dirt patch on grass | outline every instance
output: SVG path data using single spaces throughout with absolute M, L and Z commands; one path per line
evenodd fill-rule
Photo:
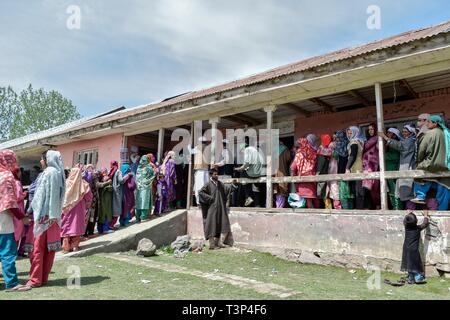
M 223 282 L 246 289 L 251 289 L 259 293 L 272 295 L 281 298 L 287 298 L 291 296 L 303 294 L 301 292 L 287 288 L 277 284 L 263 282 L 231 274 L 217 272 L 211 273 L 190 269 L 172 264 L 157 262 L 150 259 L 146 259 L 132 256 L 113 254 L 103 254 L 102 257 L 132 264 L 165 271 L 189 275 L 210 280 Z

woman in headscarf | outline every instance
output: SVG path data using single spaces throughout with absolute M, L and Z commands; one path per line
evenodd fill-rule
M 90 236 L 94 234 L 95 227 L 98 217 L 98 210 L 99 194 L 96 185 L 98 181 L 97 175 L 92 164 L 90 164 L 85 167 L 85 169 L 83 177 L 87 183 L 88 183 L 93 196 L 91 203 L 91 207 L 88 210 L 88 218 L 85 236 L 86 237 Z
M 111 161 L 110 165 L 110 169 L 108 173 L 108 177 L 112 182 L 113 191 L 112 206 L 112 219 L 109 226 L 113 231 L 117 222 L 122 213 L 122 208 L 123 188 L 122 188 L 124 181 L 117 161 Z
M 21 173 L 21 172 L 18 166 L 14 171 L 15 172 L 12 172 L 14 176 L 16 185 L 16 193 L 18 201 L 19 209 L 25 216 L 25 205 L 24 201 L 27 196 L 27 192 L 24 192 L 23 189 L 20 177 Z M 14 235 L 18 250 L 19 249 L 21 245 L 21 241 L 22 239 L 25 227 L 24 223 L 21 220 L 14 217 Z
M 64 254 L 74 251 L 78 251 L 81 238 L 86 229 L 86 224 L 87 210 L 91 207 L 93 196 L 88 183 L 82 178 L 82 174 L 80 168 L 76 167 L 71 169 L 68 179 L 66 181 L 66 189 L 63 207 L 62 206 L 61 236 L 64 240 L 62 245 Z
M 327 181 L 327 193 L 329 197 L 333 202 L 332 204 L 334 209 L 342 209 L 341 205 L 339 193 L 339 181 Z M 329 147 L 332 151 L 331 157 L 329 161 L 329 165 L 328 174 L 338 174 L 338 161 L 339 157 L 336 151 L 336 148 L 338 143 L 337 132 L 332 137 L 333 141 L 330 143 Z
M 6 287 L 6 291 L 15 291 L 24 287 L 19 285 L 15 263 L 17 255 L 17 247 L 14 235 L 14 225 L 13 216 L 26 224 L 29 220 L 20 209 L 19 200 L 16 191 L 16 182 L 13 174 L 18 168 L 15 152 L 8 150 L 1 150 L 0 153 L 0 258 L 2 265 L 2 271 Z
M 375 123 L 371 123 L 368 127 L 366 134 L 367 140 L 364 144 L 363 151 L 363 172 L 375 172 L 379 171 L 379 160 L 378 141 L 378 137 Z M 381 200 L 380 199 L 380 181 L 376 179 L 369 179 L 361 181 L 365 192 L 365 200 L 369 200 L 366 202 L 370 202 L 369 209 L 379 209 Z
M 100 234 L 114 232 L 110 228 L 110 223 L 112 220 L 112 202 L 113 192 L 112 181 L 108 175 L 108 171 L 106 168 L 102 168 L 99 173 L 98 180 L 96 186 L 98 190 L 99 194 L 98 217 L 97 225 L 97 229 Z
M 153 153 L 148 153 L 147 156 L 149 163 L 149 164 L 153 169 L 155 176 L 155 178 L 159 174 L 161 166 L 157 165 L 156 162 L 156 158 Z M 154 207 L 156 198 L 155 196 L 157 192 L 157 179 L 155 179 L 153 180 L 152 189 L 152 194 L 151 201 L 152 199 L 151 207 Z
M 400 162 L 400 152 L 397 150 L 389 146 L 386 146 L 385 161 L 386 171 L 398 171 Z M 396 179 L 387 179 L 388 191 L 388 196 L 390 203 L 390 207 L 395 210 L 399 210 L 403 209 L 402 203 L 399 198 L 395 197 L 396 183 Z M 386 135 L 388 138 L 399 142 L 402 138 L 400 131 L 394 127 L 388 128 Z
M 304 176 L 309 176 L 316 175 L 317 153 L 318 146 L 317 143 L 317 136 L 311 134 L 304 138 L 300 138 L 297 142 L 299 147 L 293 162 L 291 165 L 291 170 L 293 175 Z M 319 206 L 317 195 L 316 183 L 312 182 L 296 183 L 296 193 L 300 196 L 306 199 L 308 208 L 318 208 Z
M 136 185 L 134 177 L 132 173 L 130 165 L 126 164 L 122 164 L 121 169 L 122 176 L 128 177 L 124 183 L 123 188 L 123 203 L 122 214 L 119 220 L 121 226 L 127 226 L 132 217 L 131 211 L 135 206 L 135 197 L 134 192 L 136 188 Z
M 378 134 L 387 141 L 388 148 L 396 150 L 400 153 L 399 164 L 399 171 L 403 171 L 414 170 L 416 166 L 415 152 L 416 134 L 415 128 L 409 125 L 405 125 L 402 129 L 402 133 L 403 139 L 399 140 L 388 136 L 381 132 Z M 413 185 L 414 179 L 397 179 L 395 187 L 395 198 L 399 198 L 403 202 L 407 202 L 405 206 L 409 209 L 414 209 L 415 205 L 409 201 L 414 198 Z
M 347 129 L 347 137 L 349 141 L 347 148 L 349 156 L 348 161 L 346 167 L 346 173 L 363 173 L 362 156 L 364 143 L 364 139 L 361 137 L 359 128 L 355 126 L 352 126 Z M 352 181 L 349 183 L 352 194 L 355 196 L 355 209 L 364 209 L 364 190 L 362 187 L 362 181 Z
M 174 201 L 176 200 L 175 185 L 177 184 L 177 180 L 175 163 L 174 159 L 175 153 L 174 151 L 169 151 L 166 156 L 161 166 L 161 172 L 164 176 L 166 182 L 167 188 L 167 202 L 170 208 L 174 208 L 175 206 Z
M 152 200 L 152 186 L 155 175 L 153 168 L 149 163 L 148 157 L 145 154 L 141 159 L 139 165 L 137 173 L 136 181 L 137 185 L 136 208 L 136 221 L 141 223 L 141 220 L 145 220 L 149 219 L 149 213 L 151 208 Z
M 322 134 L 320 138 L 321 140 L 321 144 L 318 150 L 317 155 L 317 174 L 320 175 L 329 173 L 329 167 L 330 161 L 332 157 L 333 150 L 330 146 L 332 139 L 331 135 L 327 134 Z M 318 199 L 323 199 L 326 209 L 332 209 L 332 205 L 331 200 L 327 191 L 327 182 L 317 182 L 317 195 Z
M 65 191 L 65 182 L 64 167 L 61 155 L 58 151 L 49 150 L 46 155 L 46 162 L 47 166 L 40 181 L 31 205 L 33 213 L 34 226 L 33 231 L 34 240 L 33 245 L 32 259 L 30 271 L 30 279 L 27 284 L 27 289 L 40 286 L 46 284 L 54 261 L 55 252 L 61 248 L 61 230 L 60 232 L 62 206 L 64 201 Z
M 291 153 L 287 146 L 280 140 L 279 142 L 278 155 L 278 169 L 276 173 L 276 177 L 282 177 L 290 175 Z M 275 199 L 276 208 L 284 208 L 286 204 L 286 200 L 289 194 L 289 187 L 288 183 L 280 183 L 278 184 L 274 184 L 274 191 L 276 195 Z
M 337 161 L 337 174 L 345 174 L 348 161 L 348 147 L 349 139 L 348 141 L 346 130 L 340 130 L 336 132 L 336 145 L 334 153 L 334 157 Z M 351 190 L 349 181 L 338 181 L 338 191 L 340 206 L 343 209 L 353 209 L 353 203 L 354 195 Z

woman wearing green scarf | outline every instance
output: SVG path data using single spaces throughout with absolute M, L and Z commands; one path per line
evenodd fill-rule
M 136 180 L 137 185 L 136 206 L 136 221 L 138 222 L 149 219 L 149 213 L 151 212 L 152 194 L 152 186 L 153 180 L 155 176 L 155 172 L 149 162 L 148 158 L 145 154 L 141 159 L 138 166 Z

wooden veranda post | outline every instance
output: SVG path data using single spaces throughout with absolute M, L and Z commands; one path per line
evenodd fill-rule
M 164 140 L 165 130 L 164 128 L 160 128 L 159 130 L 158 137 L 158 144 L 157 157 L 157 161 L 161 166 L 161 162 L 163 159 L 163 154 Z
M 264 108 L 267 116 L 267 131 L 266 142 L 267 146 L 266 162 L 267 166 L 266 171 L 266 208 L 271 209 L 273 206 L 273 196 L 272 173 L 272 152 L 273 148 L 272 141 L 272 133 L 273 117 L 273 113 L 276 109 L 276 106 L 269 106 Z
M 211 124 L 211 148 L 210 167 L 212 168 L 214 163 L 216 163 L 216 159 L 217 159 L 216 155 L 217 145 L 217 126 L 219 122 L 219 118 L 217 117 L 209 119 L 209 123 Z
M 193 167 L 193 156 L 191 153 L 191 151 L 193 147 L 193 140 L 195 124 L 192 121 L 191 128 L 189 146 L 189 155 L 185 157 L 189 159 L 188 176 L 187 189 L 186 208 L 188 209 L 191 207 L 192 197 L 193 183 L 192 185 Z
M 385 167 L 384 146 L 383 137 L 378 137 L 379 160 L 380 168 L 380 182 L 381 204 L 381 210 L 388 210 L 387 199 L 387 191 L 385 175 Z M 384 122 L 383 105 L 382 94 L 381 83 L 375 83 L 376 110 L 377 118 L 377 125 L 378 131 L 384 131 Z

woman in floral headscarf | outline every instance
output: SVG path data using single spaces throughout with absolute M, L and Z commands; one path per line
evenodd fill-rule
M 112 219 L 112 202 L 113 192 L 112 181 L 108 175 L 108 171 L 106 168 L 102 168 L 99 173 L 98 179 L 96 185 L 99 195 L 98 214 L 97 229 L 100 234 L 114 232 L 110 229 L 109 224 Z
M 317 136 L 310 134 L 305 138 L 301 138 L 297 140 L 298 147 L 296 155 L 292 164 L 291 165 L 291 170 L 293 175 L 304 176 L 309 176 L 316 175 L 317 153 L 318 146 L 317 141 Z M 296 183 L 296 193 L 307 200 L 307 207 L 310 208 L 319 207 L 319 203 L 317 197 L 317 190 L 316 183 L 312 182 Z

